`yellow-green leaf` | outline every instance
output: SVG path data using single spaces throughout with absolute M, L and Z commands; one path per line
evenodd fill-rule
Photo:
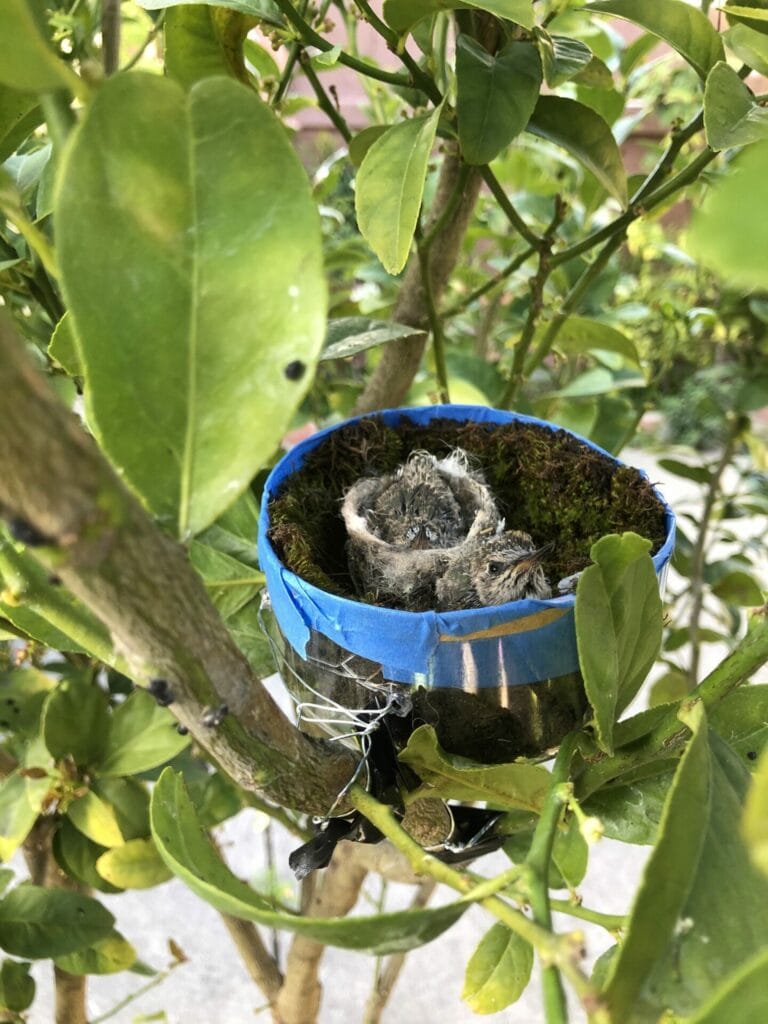
M 84 835 L 101 846 L 108 847 L 119 846 L 125 842 L 111 806 L 90 791 L 72 802 L 69 806 L 67 813 L 69 819 L 76 828 Z

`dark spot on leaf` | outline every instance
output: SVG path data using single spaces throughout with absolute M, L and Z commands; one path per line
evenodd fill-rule
M 9 728 L 10 724 L 8 721 L 4 720 L 0 720 L 0 728 Z
M 185 725 L 180 723 L 176 725 L 176 730 L 178 734 L 183 736 L 188 734 L 189 730 Z
M 53 573 L 48 575 L 47 581 L 49 585 L 56 586 L 60 585 L 62 581 L 60 576 Z
M 748 751 L 746 755 L 748 759 L 752 760 L 756 760 L 758 756 L 757 752 L 755 751 Z
M 302 379 L 306 371 L 306 364 L 300 360 L 293 360 L 286 365 L 284 369 L 284 374 L 287 379 L 291 381 L 298 381 Z

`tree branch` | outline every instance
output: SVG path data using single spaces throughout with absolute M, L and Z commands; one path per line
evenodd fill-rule
M 33 552 L 107 628 L 134 681 L 146 685 L 153 677 L 166 680 L 174 699 L 170 709 L 206 751 L 236 782 L 276 803 L 317 814 L 326 814 L 355 769 L 355 754 L 300 733 L 279 710 L 231 638 L 206 593 L 202 580 L 190 567 L 184 548 L 162 532 L 123 486 L 74 415 L 65 409 L 30 363 L 6 318 L 0 318 L 0 384 L 7 426 L 0 434 L 0 510 L 28 524 L 44 543 Z M 215 728 L 202 723 L 205 710 L 226 705 L 228 712 Z
M 419 367 L 426 343 L 426 337 L 416 340 L 396 341 L 387 345 L 380 361 L 354 408 L 357 414 L 400 405 Z M 457 261 L 464 235 L 479 194 L 482 179 L 476 168 L 468 174 L 452 217 L 445 221 L 433 239 L 430 266 L 431 292 L 437 304 Z M 417 253 L 409 262 L 392 317 L 395 322 L 422 329 L 429 326 L 429 312 L 421 277 L 421 261 Z M 441 221 L 444 211 L 453 203 L 457 187 L 465 173 L 456 148 L 452 147 L 445 155 L 436 194 L 424 232 L 429 237 L 433 227 Z
M 322 994 L 322 987 L 318 978 L 319 965 L 326 948 L 324 945 L 297 933 L 293 938 L 288 955 L 284 982 L 275 1006 L 276 1019 L 282 1024 L 315 1024 Z M 318 882 L 307 907 L 302 909 L 310 916 L 325 917 L 345 916 L 355 906 L 367 871 L 356 862 L 353 844 L 342 842 L 337 846 L 330 864 Z
M 265 946 L 256 927 L 252 922 L 238 918 L 222 912 L 220 916 L 234 943 L 249 975 L 272 1006 L 276 1002 L 284 980 L 274 959 Z

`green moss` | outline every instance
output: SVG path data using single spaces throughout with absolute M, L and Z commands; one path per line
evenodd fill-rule
M 280 559 L 301 577 L 325 590 L 348 597 L 357 598 L 348 574 L 345 551 L 346 532 L 339 512 L 344 493 L 358 478 L 392 472 L 414 449 L 424 449 L 441 457 L 457 446 L 467 450 L 484 473 L 496 497 L 508 528 L 526 530 L 538 544 L 553 540 L 556 546 L 544 567 L 552 583 L 589 565 L 589 549 L 602 535 L 632 530 L 650 539 L 656 552 L 665 539 L 664 510 L 648 481 L 635 469 L 619 466 L 564 432 L 518 422 L 500 426 L 440 419 L 420 427 L 405 419 L 395 428 L 387 426 L 375 415 L 333 432 L 322 445 L 310 453 L 301 469 L 293 475 L 270 505 L 271 540 Z

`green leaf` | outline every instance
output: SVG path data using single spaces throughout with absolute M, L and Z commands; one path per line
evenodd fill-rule
M 36 96 L 30 93 L 20 92 L 13 88 L 0 84 L 0 164 L 4 162 L 34 130 L 43 121 L 43 113 Z
M 245 14 L 251 15 L 255 18 L 280 29 L 285 26 L 285 21 L 274 3 L 269 0 L 199 0 L 199 2 L 218 8 L 230 9 Z M 145 10 L 169 10 L 176 7 L 188 5 L 188 0 L 135 0 L 136 5 Z
M 571 355 L 605 351 L 618 354 L 635 366 L 640 366 L 640 359 L 634 342 L 626 335 L 614 327 L 596 320 L 578 316 L 569 316 L 558 334 L 556 346 L 563 354 Z
M 260 78 L 270 78 L 279 79 L 280 75 L 280 69 L 271 54 L 262 46 L 260 46 L 250 39 L 246 38 L 243 48 L 245 57 L 247 61 Z
M 105 852 L 97 862 L 97 869 L 100 875 L 113 885 L 123 889 L 143 889 L 153 887 L 170 879 L 173 875 L 161 858 L 152 839 L 135 839 Z
M 659 824 L 672 780 L 672 773 L 664 773 L 623 785 L 617 785 L 604 788 L 591 795 L 583 806 L 584 812 L 599 818 L 603 824 L 605 837 L 623 842 L 641 845 L 652 845 L 656 842 Z
M 115 75 L 101 86 L 63 160 L 56 217 L 57 254 L 85 373 L 88 419 L 104 450 L 154 513 L 185 537 L 204 529 L 241 493 L 274 449 L 311 380 L 309 372 L 298 382 L 285 377 L 284 367 L 297 359 L 312 367 L 320 348 L 324 329 L 325 297 L 318 218 L 305 174 L 275 114 L 247 88 L 223 78 L 203 80 L 185 94 L 177 84 L 150 74 Z
M 482 165 L 491 161 L 526 127 L 536 104 L 542 81 L 542 64 L 535 47 L 527 42 L 509 42 L 496 56 L 492 56 L 477 42 L 465 34 L 458 34 L 456 46 L 457 103 L 458 132 L 463 157 L 470 164 Z
M 126 699 L 111 715 L 104 754 L 96 772 L 100 777 L 138 774 L 154 768 L 175 756 L 189 744 L 189 737 L 180 735 L 176 730 L 174 718 L 166 708 L 159 707 L 148 692 L 137 690 Z
M 768 881 L 754 869 L 739 834 L 741 809 L 750 776 L 720 737 L 708 732 L 701 704 L 697 704 L 684 718 L 694 734 L 677 769 L 662 818 L 659 839 L 648 862 L 630 916 L 625 939 L 613 964 L 607 988 L 607 999 L 613 1018 L 629 1024 L 656 1022 L 664 1011 L 674 1016 L 691 1014 L 718 989 L 724 976 L 741 967 L 762 947 L 768 945 Z
M 433 146 L 442 106 L 431 113 L 405 121 L 392 127 L 371 145 L 362 161 L 356 180 L 355 203 L 358 224 L 361 232 L 389 274 L 399 274 L 407 261 L 417 222 L 423 195 L 429 157 Z
M 9 730 L 16 734 L 26 738 L 36 737 L 39 733 L 40 719 L 46 695 L 56 686 L 56 680 L 51 676 L 35 668 L 27 667 L 12 670 L 5 674 L 0 675 L 0 728 Z
M 46 959 L 74 952 L 107 936 L 113 930 L 114 916 L 95 900 L 78 893 L 24 884 L 14 889 L 0 901 L 0 946 L 12 955 L 34 959 Z
M 53 851 L 57 864 L 68 876 L 88 887 L 105 893 L 117 893 L 119 889 L 105 881 L 99 874 L 96 868 L 97 859 L 105 852 L 105 848 L 91 841 L 66 818 L 62 818 L 53 840 Z
M 648 703 L 652 707 L 661 704 L 676 702 L 686 696 L 690 691 L 691 687 L 689 678 L 687 674 L 677 669 L 672 669 L 654 681 L 650 690 Z
M 727 3 L 722 10 L 726 13 L 729 23 L 742 23 L 758 32 L 768 33 L 768 9 L 748 4 L 740 5 Z
M 225 621 L 237 613 L 243 606 L 249 603 L 264 586 L 264 577 L 262 573 L 230 556 L 196 540 L 189 545 L 188 550 L 191 563 L 203 578 L 208 595 Z
M 389 321 L 382 321 L 364 317 L 346 317 L 329 321 L 323 350 L 320 357 L 321 361 L 347 357 L 391 341 L 414 339 L 424 336 L 424 332 L 412 327 Z
M 688 1024 L 736 1024 L 738 1022 L 756 1021 L 768 1019 L 768 949 L 763 949 L 724 980 L 704 1006 L 700 1008 L 688 1022 Z
M 121 846 L 125 841 L 111 807 L 97 796 L 94 792 L 90 791 L 73 801 L 68 807 L 67 816 L 74 826 L 84 835 L 99 845 L 106 847 Z
M 711 148 L 720 150 L 768 139 L 768 111 L 756 102 L 752 93 L 733 69 L 726 62 L 718 62 L 710 71 L 706 81 L 704 97 L 704 122 L 707 140 Z
M 63 680 L 48 696 L 43 709 L 42 732 L 46 747 L 54 759 L 60 760 L 70 755 L 78 766 L 91 766 L 98 763 L 104 751 L 109 723 L 106 695 L 97 686 L 80 677 L 74 676 Z
M 486 11 L 504 19 L 512 21 L 528 29 L 532 29 L 534 25 L 534 14 L 532 0 L 460 0 L 384 0 L 384 16 L 388 24 L 399 32 L 404 33 L 425 17 L 430 17 L 439 11 L 472 8 Z
M 72 377 L 83 377 L 83 371 L 74 330 L 70 313 L 66 311 L 57 324 L 52 335 L 48 348 L 48 355 Z
M 447 799 L 487 801 L 493 807 L 503 809 L 515 808 L 539 812 L 550 781 L 550 773 L 540 765 L 520 763 L 486 766 L 446 752 L 440 747 L 434 729 L 427 724 L 414 730 L 399 758 L 418 774 L 424 785 L 418 792 L 422 796 L 438 796 Z
M 247 85 L 249 81 L 243 58 L 243 44 L 248 31 L 254 26 L 254 20 L 234 10 L 198 3 L 170 7 L 166 13 L 164 32 L 165 46 L 164 59 L 166 73 L 186 89 L 191 88 L 198 80 L 218 75 L 231 75 Z
M 34 979 L 29 974 L 31 964 L 27 962 L 21 962 L 5 959 L 0 968 L 0 1006 L 15 1013 L 20 1013 L 29 1008 L 34 999 L 36 987 Z
M 752 576 L 743 571 L 733 571 L 721 578 L 712 588 L 712 592 L 723 601 L 729 604 L 750 607 L 758 606 L 763 604 L 763 594 L 761 588 Z
M 8 868 L 0 868 L 0 894 L 2 894 L 13 880 L 15 876 L 15 872 Z
M 85 95 L 85 86 L 66 63 L 56 55 L 49 42 L 42 12 L 40 6 L 28 0 L 4 0 L 0 5 L 0 83 L 15 89 L 32 92 L 45 92 L 66 89 L 82 97 Z
M 599 114 L 588 107 L 574 100 L 558 96 L 540 96 L 527 127 L 528 131 L 562 147 L 583 164 L 595 177 L 610 195 L 614 196 L 624 207 L 627 202 L 627 191 L 626 176 L 618 146 L 608 125 Z
M 710 727 L 737 753 L 744 759 L 744 764 L 751 770 L 755 770 L 757 758 L 768 744 L 768 685 L 750 685 L 740 687 L 733 691 L 710 712 L 709 717 Z
M 768 262 L 764 259 L 765 225 L 768 220 L 768 175 L 764 172 L 768 162 L 768 141 L 750 147 L 730 163 L 728 174 L 717 182 L 710 190 L 701 209 L 694 216 L 685 247 L 693 256 L 738 287 L 768 289 Z
M 226 626 L 230 634 L 256 673 L 259 677 L 273 674 L 277 669 L 270 644 L 259 623 L 260 598 L 256 597 L 253 601 L 227 620 Z
M 151 805 L 151 819 L 154 839 L 161 856 L 171 870 L 201 898 L 223 912 L 268 926 L 303 934 L 323 944 L 381 954 L 406 951 L 431 940 L 451 926 L 463 913 L 467 905 L 460 902 L 436 908 L 380 914 L 372 917 L 315 918 L 276 912 L 271 909 L 269 900 L 263 898 L 229 871 L 201 827 L 180 775 L 166 768 L 153 789 Z
M 614 374 L 609 370 L 602 367 L 594 367 L 581 374 L 561 389 L 551 394 L 567 398 L 576 398 L 602 395 L 620 389 L 641 388 L 646 386 L 646 381 L 642 377 L 635 374 L 623 377 Z
M 200 534 L 197 539 L 251 567 L 258 568 L 258 561 L 256 546 L 259 509 L 253 493 L 248 489 L 206 530 Z
M 768 74 L 768 41 L 763 33 L 758 32 L 742 24 L 737 24 L 724 34 L 724 40 L 727 47 L 742 61 L 762 75 Z
M 533 950 L 530 944 L 503 924 L 496 922 L 481 940 L 467 964 L 461 997 L 476 1014 L 489 1014 L 502 1010 L 518 1000 L 528 984 L 533 964 Z
M 54 961 L 56 967 L 73 975 L 106 975 L 130 969 L 136 961 L 137 957 L 134 947 L 117 930 L 87 948 L 67 955 L 56 957 Z
M 752 861 L 759 870 L 768 876 L 768 754 L 764 753 L 760 760 L 747 796 L 742 823 L 742 832 Z
M 355 134 L 348 144 L 349 157 L 355 168 L 359 169 L 366 154 L 371 145 L 379 138 L 389 130 L 390 126 L 386 125 L 372 125 L 363 129 L 359 132 Z
M 114 812 L 120 831 L 126 840 L 145 838 L 150 835 L 149 814 L 149 794 L 145 785 L 137 779 L 129 778 L 100 778 L 92 782 L 91 786 L 94 792 L 111 806 Z
M 585 5 L 585 9 L 598 14 L 603 13 L 631 21 L 662 39 L 680 54 L 695 70 L 703 80 L 715 63 L 724 59 L 723 45 L 719 34 L 702 11 L 679 0 L 653 0 L 652 4 L 644 0 L 602 0 Z
M 708 484 L 711 477 L 711 473 L 706 467 L 699 465 L 692 465 L 676 459 L 669 458 L 659 459 L 659 466 L 663 469 L 681 478 L 688 479 L 700 484 Z
M 593 59 L 594 55 L 588 46 L 579 40 L 560 35 L 552 35 L 539 28 L 536 32 L 536 42 L 541 58 L 545 80 L 550 88 L 555 88 L 572 78 L 587 67 Z
M 51 786 L 51 780 L 47 778 L 37 779 L 28 778 L 15 771 L 0 782 L 0 861 L 7 861 L 24 841 L 35 823 L 42 809 L 45 798 Z
M 557 829 L 549 869 L 549 887 L 556 889 L 575 889 L 583 880 L 587 870 L 589 855 L 588 845 L 582 835 L 575 815 L 570 815 L 565 826 Z
M 593 710 L 598 743 L 608 753 L 613 753 L 613 728 L 619 714 L 632 700 L 654 662 L 660 648 L 662 632 L 662 606 L 656 574 L 649 553 L 651 542 L 630 532 L 604 537 L 592 546 L 590 557 L 594 563 L 582 572 L 577 585 L 575 612 L 576 635 L 580 666 L 584 679 L 586 693 Z

